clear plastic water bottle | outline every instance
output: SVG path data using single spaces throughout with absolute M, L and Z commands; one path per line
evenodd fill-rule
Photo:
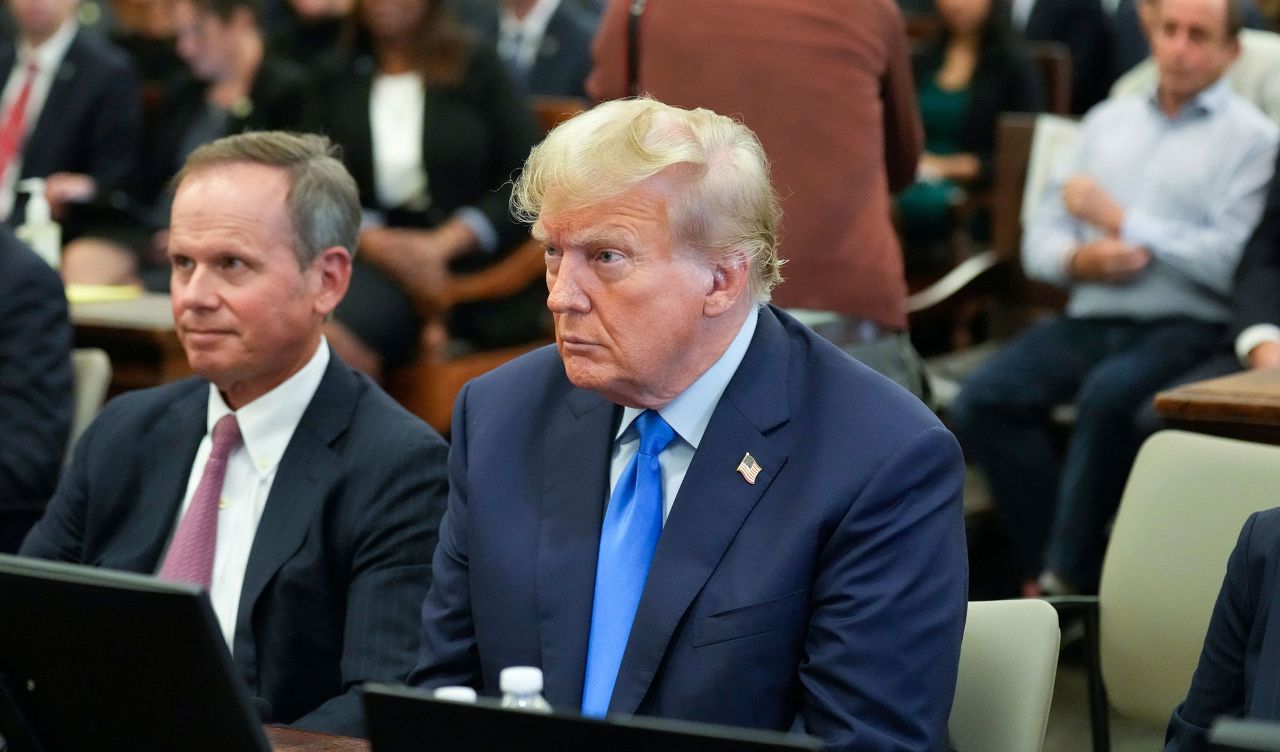
M 525 666 L 515 666 L 502 669 L 499 678 L 500 689 L 503 694 L 501 707 L 531 712 L 550 713 L 551 707 L 542 695 L 543 685 L 543 675 L 540 668 Z

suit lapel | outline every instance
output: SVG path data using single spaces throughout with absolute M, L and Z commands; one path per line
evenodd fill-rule
M 135 505 L 138 513 L 125 515 L 110 552 L 123 556 L 89 563 L 142 573 L 154 573 L 158 568 L 161 555 L 176 525 L 178 511 L 185 493 L 197 449 L 206 432 L 208 386 L 201 380 L 198 387 L 178 398 L 139 443 L 136 455 L 145 466 L 141 469 L 136 498 L 127 499 L 126 504 Z M 152 458 L 172 457 L 172 461 L 148 462 Z
M 551 703 L 579 705 L 581 701 L 594 592 L 596 563 L 605 501 L 608 491 L 608 473 L 617 407 L 594 393 L 572 388 L 545 427 L 545 444 L 541 462 L 545 469 L 536 571 L 536 586 L 546 693 Z
M 788 339 L 776 317 L 768 309 L 762 310 L 752 344 L 718 404 L 691 463 L 661 535 L 619 671 L 609 712 L 635 713 L 648 691 L 676 628 L 718 564 L 739 529 L 787 460 L 787 442 L 769 434 L 790 418 L 787 402 Z M 735 469 L 749 451 L 763 469 L 751 485 Z
M 73 110 L 72 103 L 77 95 L 76 88 L 79 64 L 82 58 L 83 31 L 77 31 L 58 68 L 36 121 L 28 132 L 23 151 L 23 177 L 44 174 L 43 164 L 52 157 L 44 152 L 66 142 L 70 135 L 63 126 L 70 124 L 68 114 Z
M 332 355 L 324 376 L 293 434 L 280 463 L 252 544 L 240 596 L 234 644 L 236 660 L 247 668 L 251 687 L 257 684 L 251 624 L 256 603 L 265 588 L 281 567 L 301 546 L 316 513 L 338 478 L 342 464 L 331 445 L 349 426 L 359 395 L 356 377 L 336 356 Z

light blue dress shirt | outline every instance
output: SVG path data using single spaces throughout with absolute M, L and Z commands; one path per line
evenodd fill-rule
M 698 446 L 721 396 L 747 352 L 758 321 L 758 308 L 753 306 L 738 333 L 720 358 L 691 385 L 658 412 L 677 434 L 676 438 L 659 457 L 663 481 L 663 518 L 664 524 Z M 610 498 L 623 471 L 637 451 L 639 443 L 638 433 L 632 425 L 643 409 L 626 406 L 615 438 L 611 461 L 609 491 Z
M 1110 99 L 1094 107 L 1085 117 L 1076 152 L 1057 172 L 1023 237 L 1022 260 L 1028 276 L 1070 288 L 1067 314 L 1080 317 L 1115 317 L 1138 320 L 1178 317 L 1227 322 L 1234 274 L 1244 245 L 1259 219 L 1274 162 L 1278 136 L 1277 126 L 1231 90 L 1223 78 L 1189 101 L 1173 119 L 1161 112 L 1154 93 Z M 1133 280 L 1123 283 L 1072 282 L 1066 275 L 1066 263 L 1076 247 L 1101 237 L 1101 232 L 1067 214 L 1060 192 L 1066 178 L 1079 172 L 1092 177 L 1125 209 L 1121 238 L 1149 249 L 1153 261 Z

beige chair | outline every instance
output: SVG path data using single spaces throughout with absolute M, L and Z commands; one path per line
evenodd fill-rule
M 103 405 L 112 376 L 112 367 L 109 357 L 104 350 L 96 348 L 76 348 L 72 354 L 75 383 L 75 401 L 72 425 L 66 452 L 65 460 L 69 461 L 75 444 Z
M 1024 600 L 970 602 L 962 645 L 957 686 L 948 728 L 951 743 L 958 752 L 1039 752 L 1042 746 L 1054 688 L 1060 636 L 1057 612 L 1044 601 Z
M 1224 576 L 1227 559 L 1248 514 L 1280 504 L 1280 447 L 1178 431 L 1162 431 L 1147 441 L 1139 452 L 1122 497 L 1103 564 L 1099 595 L 1095 598 L 1050 599 L 1064 611 L 1076 609 L 1086 611 L 1086 643 L 1093 655 L 1090 664 L 1091 711 L 1095 751 L 1110 749 L 1107 708 L 1156 730 L 1164 728 L 1174 707 L 1184 698 L 1201 651 L 1213 605 Z

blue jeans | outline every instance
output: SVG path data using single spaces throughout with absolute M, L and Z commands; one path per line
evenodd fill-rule
M 990 481 L 996 515 L 1018 549 L 1025 578 L 1050 568 L 1084 591 L 1096 588 L 1105 543 L 1104 530 L 1117 507 L 1139 440 L 1133 425 L 1137 414 L 1157 390 L 1204 359 L 1221 341 L 1221 325 L 1182 319 L 1139 322 L 1117 319 L 1083 319 L 1063 316 L 1038 324 L 1017 337 L 968 379 L 951 408 L 950 417 L 970 460 L 984 469 Z M 1049 414 L 1056 405 L 1075 401 L 1077 419 L 1064 453 L 1055 442 Z

